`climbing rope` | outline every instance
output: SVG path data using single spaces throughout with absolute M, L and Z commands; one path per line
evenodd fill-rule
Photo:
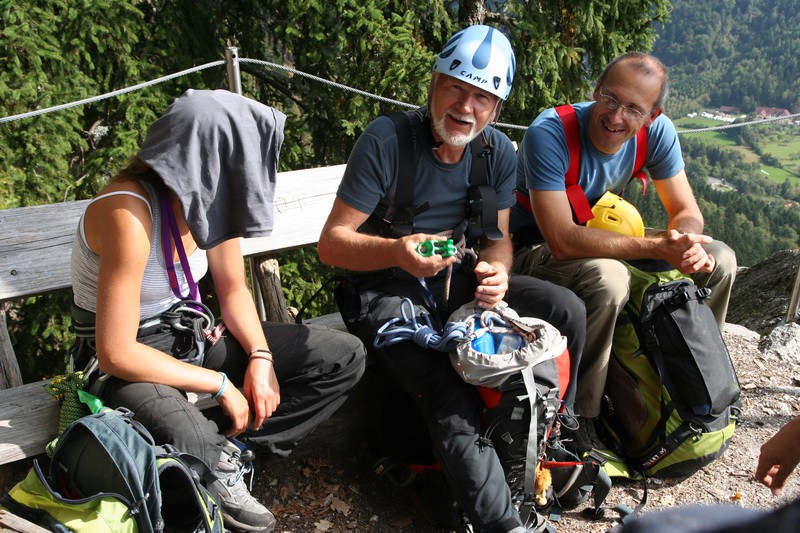
M 475 262 L 477 262 L 477 254 L 473 249 L 466 246 L 466 238 L 463 234 L 457 244 L 455 242 L 456 254 L 459 263 L 463 262 L 464 258 L 468 256 L 472 257 Z M 451 278 L 452 280 L 452 264 L 447 267 L 445 283 L 445 289 L 443 299 L 444 304 L 446 307 L 449 301 Z
M 391 319 L 378 329 L 372 344 L 379 349 L 409 340 L 424 348 L 445 352 L 453 351 L 461 342 L 473 342 L 473 347 L 485 353 L 498 353 L 519 348 L 526 334 L 508 323 L 500 314 L 492 310 L 483 310 L 468 316 L 460 321 L 453 321 L 446 323 L 441 333 L 433 327 L 428 313 L 423 312 L 418 316 L 414 314 L 414 305 L 410 299 L 402 298 L 400 309 L 401 317 Z M 496 345 L 494 336 L 501 342 L 506 336 L 510 337 L 504 346 Z
M 401 302 L 401 317 L 388 320 L 377 332 L 373 344 L 377 348 L 384 348 L 404 341 L 411 340 L 422 347 L 444 352 L 448 352 L 454 349 L 457 344 L 467 336 L 466 324 L 462 322 L 449 322 L 441 333 L 432 326 L 429 313 L 421 312 L 418 318 L 414 313 L 414 306 L 411 300 L 404 297 Z

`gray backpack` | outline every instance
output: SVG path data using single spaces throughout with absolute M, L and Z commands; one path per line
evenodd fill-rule
M 180 452 L 169 446 L 156 446 L 147 430 L 133 419 L 130 410 L 106 410 L 81 418 L 71 424 L 59 438 L 46 476 L 36 461 L 25 479 L 14 487 L 0 502 L 14 513 L 54 531 L 98 532 L 109 531 L 168 532 L 172 531 L 222 533 L 224 529 L 220 510 L 203 485 L 201 477 L 208 479 L 211 473 L 199 459 Z

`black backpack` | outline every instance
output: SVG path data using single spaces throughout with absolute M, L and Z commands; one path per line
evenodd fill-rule
M 714 316 L 705 301 L 710 295 L 710 289 L 697 287 L 688 276 L 682 274 L 663 261 L 641 260 L 626 263 L 631 273 L 631 296 L 616 323 L 601 420 L 610 442 L 617 443 L 617 451 L 634 471 L 645 476 L 678 477 L 689 475 L 718 457 L 724 452 L 733 433 L 740 409 L 738 380 L 729 354 Z

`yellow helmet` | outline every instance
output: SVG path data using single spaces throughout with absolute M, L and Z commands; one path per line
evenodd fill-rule
M 593 218 L 586 223 L 587 227 L 612 231 L 625 235 L 636 237 L 644 237 L 644 226 L 643 221 L 636 207 L 612 192 L 608 191 L 602 196 L 592 208 Z

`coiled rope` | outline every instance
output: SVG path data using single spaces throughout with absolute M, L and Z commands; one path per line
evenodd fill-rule
M 377 348 L 382 348 L 394 345 L 400 342 L 410 340 L 423 347 L 442 352 L 448 352 L 454 349 L 468 335 L 467 326 L 464 322 L 448 322 L 441 333 L 432 326 L 429 313 L 422 312 L 418 317 L 414 312 L 414 306 L 411 300 L 403 297 L 400 308 L 402 317 L 388 320 L 377 332 L 373 344 Z

